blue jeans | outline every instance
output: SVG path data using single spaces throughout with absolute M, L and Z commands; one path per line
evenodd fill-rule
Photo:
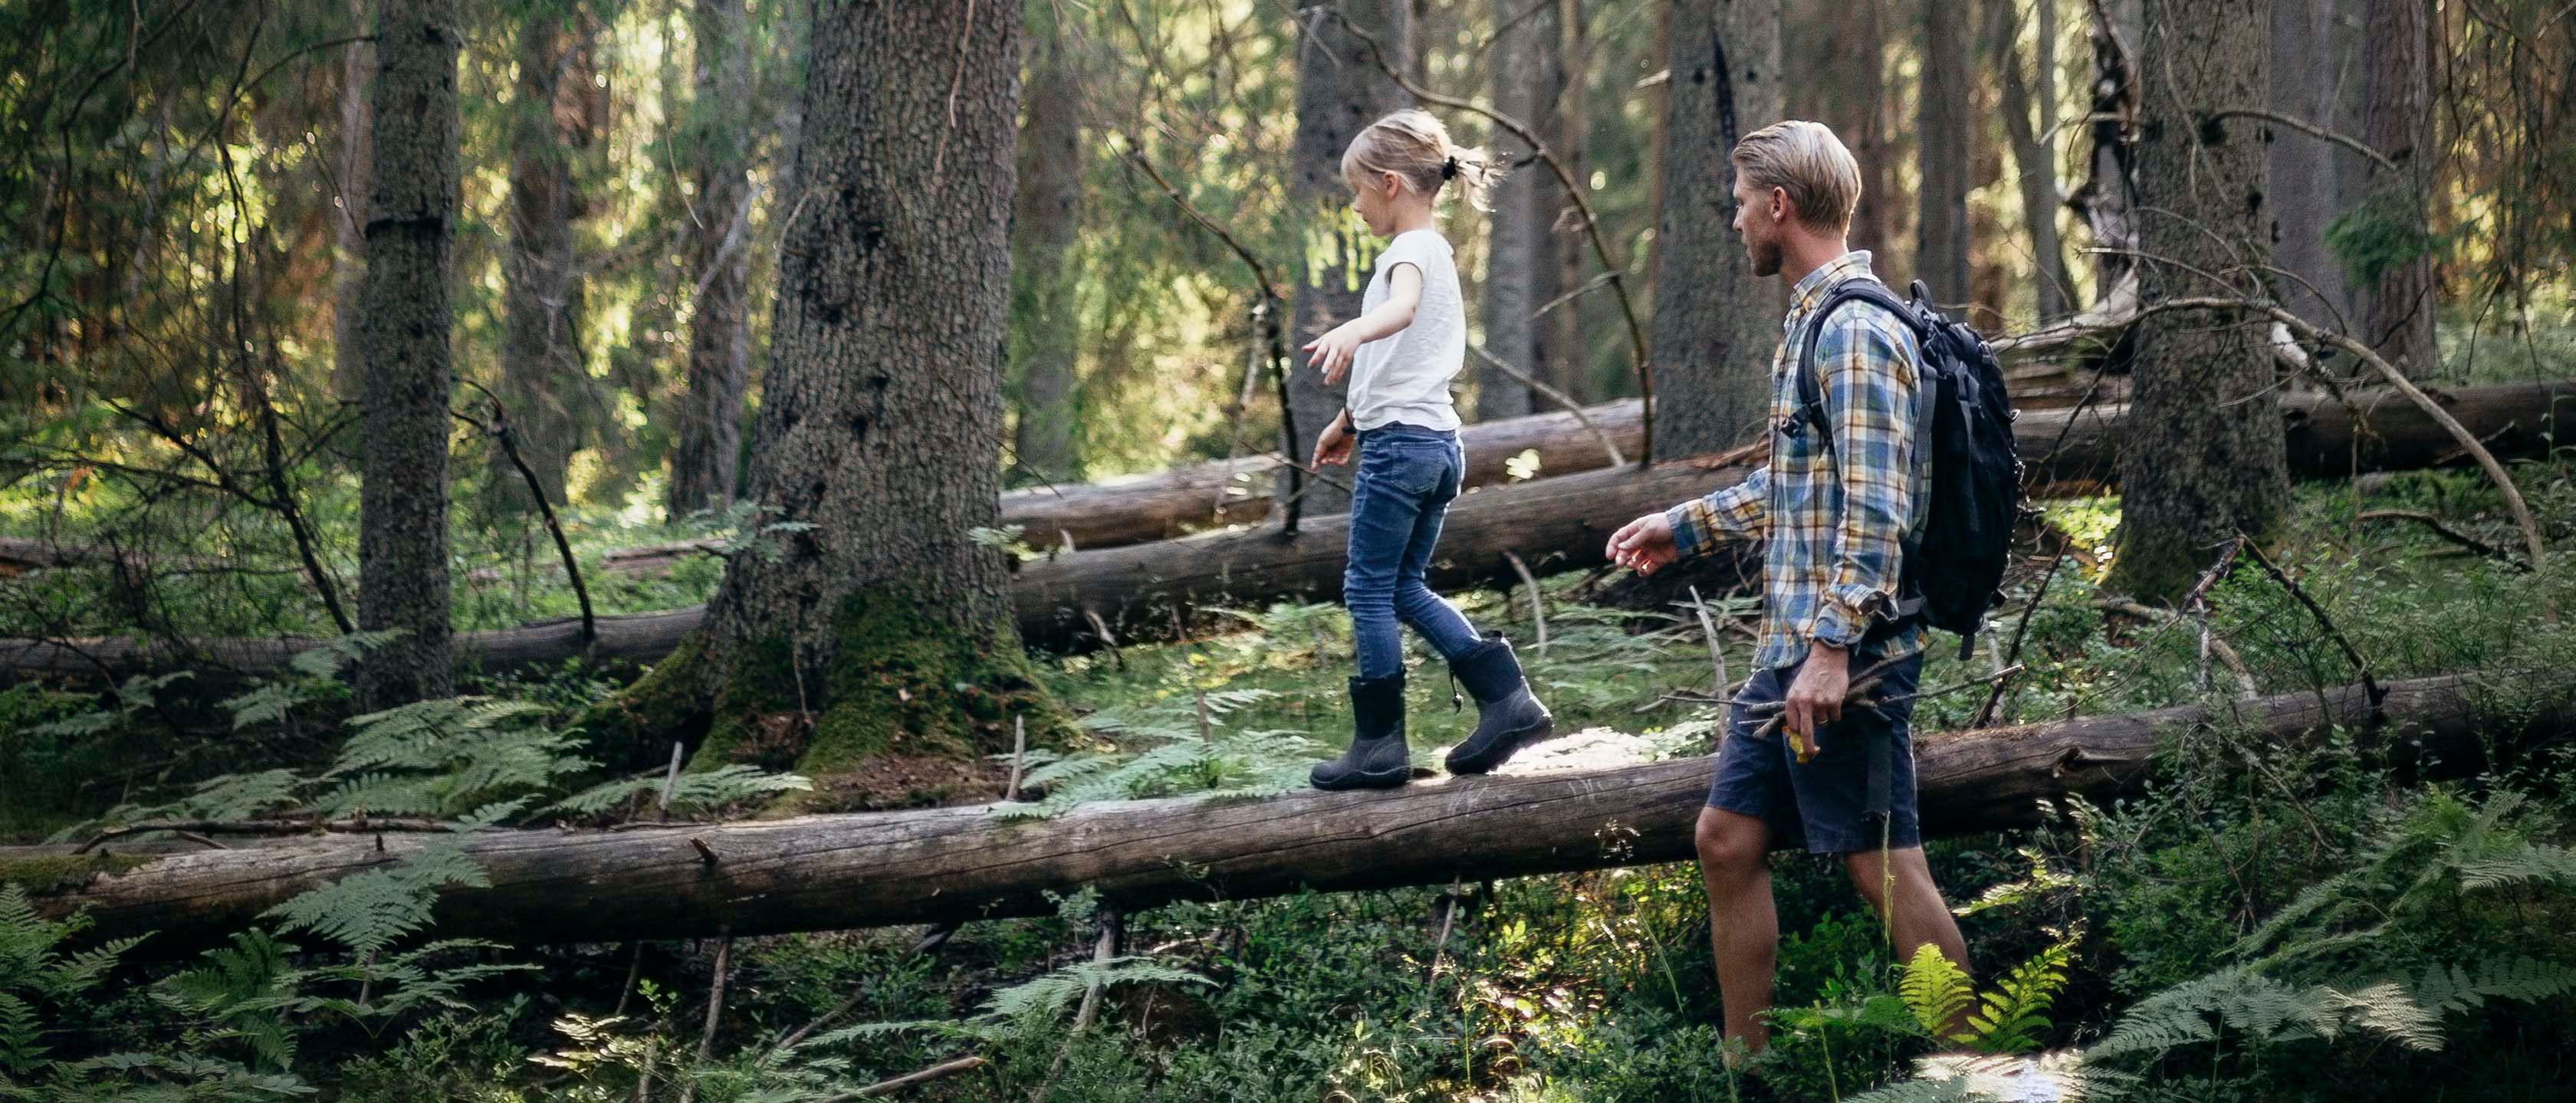
M 1459 494 L 1465 461 L 1457 434 L 1398 423 L 1359 433 L 1343 597 L 1352 619 L 1359 677 L 1372 679 L 1395 676 L 1403 670 L 1398 618 L 1418 631 L 1444 659 L 1454 659 L 1483 642 L 1475 629 L 1459 612 L 1426 586 L 1424 578 L 1450 502 Z

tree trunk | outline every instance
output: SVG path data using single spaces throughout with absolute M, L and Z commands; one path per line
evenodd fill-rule
M 1578 187 L 1590 187 L 1591 110 L 1588 17 L 1580 0 L 1559 0 L 1555 22 L 1559 44 L 1551 64 L 1559 83 L 1553 147 Z M 1546 341 L 1553 353 L 1544 363 L 1552 372 L 1551 384 L 1578 402 L 1590 402 L 1597 396 L 1584 309 L 1593 296 L 1586 295 L 1565 303 L 1543 321 Z M 1567 240 L 1554 251 L 1556 262 L 1555 291 L 1561 294 L 1582 286 L 1591 277 L 1589 252 Z M 1559 194 L 1559 211 L 1549 213 L 1548 225 L 1554 225 L 1572 202 Z
M 2041 99 L 2041 119 L 2035 129 L 2031 116 L 2034 98 L 2017 49 L 2018 28 L 2013 0 L 1988 0 L 1993 55 L 2001 70 L 2002 114 L 2035 263 L 2037 318 L 2046 323 L 2073 313 L 2071 277 L 2055 220 L 2063 203 L 2057 184 L 2054 139 L 2041 137 L 2053 131 L 2053 113 Z M 2055 28 L 2044 20 L 2039 28 L 2041 58 L 2036 70 L 2044 75 L 2054 56 L 2046 47 Z
M 1335 13 L 1364 28 L 1387 48 L 1386 62 L 1401 69 L 1409 57 L 1407 0 L 1332 0 L 1302 9 L 1296 42 L 1297 114 L 1288 194 L 1294 215 L 1307 223 L 1306 279 L 1295 286 L 1289 340 L 1292 350 L 1357 316 L 1374 261 L 1384 244 L 1369 235 L 1349 208 L 1351 192 L 1340 171 L 1341 158 L 1353 137 L 1378 118 L 1411 103 L 1366 44 L 1348 30 Z M 1293 351 L 1288 391 L 1296 434 L 1290 458 L 1302 464 L 1311 456 L 1317 435 L 1343 407 L 1348 382 L 1329 385 Z M 1347 479 L 1307 481 L 1301 507 L 1303 514 L 1336 514 L 1348 509 Z
M 1084 163 L 1081 146 L 1081 89 L 1075 45 L 1059 23 L 1071 14 L 1057 7 L 1030 43 L 1031 80 L 1018 147 L 1018 181 L 1012 230 L 1013 268 L 1011 330 L 1011 370 L 1018 380 L 1014 444 L 1015 466 L 1023 478 L 1049 482 L 1079 481 L 1074 390 L 1078 330 L 1076 233 Z
M 655 758 L 671 737 L 708 724 L 696 763 L 758 762 L 832 774 L 899 757 L 957 763 L 1009 743 L 1013 715 L 1026 713 L 1033 736 L 1052 741 L 1069 733 L 1069 722 L 1031 678 L 1014 626 L 1003 558 L 971 532 L 996 521 L 1001 405 L 1022 13 L 1019 4 L 928 5 L 868 0 L 821 10 L 814 31 L 798 178 L 832 185 L 810 189 L 783 255 L 770 363 L 755 431 L 749 496 L 779 523 L 805 527 L 776 534 L 776 554 L 735 557 L 694 642 L 590 718 L 604 745 Z
M 573 171 L 577 151 L 588 144 L 592 132 L 584 105 L 590 90 L 592 29 L 589 21 L 572 0 L 545 3 L 522 22 L 509 174 L 509 240 L 505 252 L 500 397 L 507 409 L 517 451 L 550 503 L 565 503 L 565 480 L 579 431 L 578 407 L 589 382 L 582 346 L 583 283 L 574 258 L 573 222 L 583 207 Z M 488 499 L 499 513 L 525 513 L 535 509 L 516 464 L 494 445 L 487 480 Z
M 2132 277 L 2137 236 L 2134 214 L 2137 203 L 2135 149 L 2130 132 L 2136 122 L 2138 87 L 2135 52 L 2143 36 L 2143 0 L 2110 0 L 2092 5 L 2090 33 L 2094 71 L 2088 129 L 2091 147 L 2087 179 L 2068 200 L 2084 221 L 2095 243 L 2095 294 L 2098 304 L 2111 298 Z
M 1657 455 L 1682 456 L 1718 451 L 1743 442 L 1763 425 L 1770 411 L 1772 359 L 1779 341 L 1783 296 L 1775 280 L 1753 274 L 1748 256 L 1731 229 L 1735 211 L 1731 149 L 1739 139 L 1780 117 L 1780 0 L 1677 0 L 1668 128 L 1667 195 L 1659 235 L 1663 242 L 1653 315 L 1653 360 L 1657 367 Z
M 1093 803 L 1036 824 L 1000 817 L 988 806 L 613 831 L 491 831 L 466 837 L 462 848 L 489 883 L 442 891 L 436 935 L 533 943 L 745 935 L 1054 914 L 1057 898 L 1089 887 L 1127 913 L 1178 899 L 1248 899 L 1307 891 L 1351 891 L 1683 861 L 1692 857 L 1692 824 L 1702 805 L 1712 760 L 1700 757 L 1595 769 L 1548 767 L 1543 747 L 1494 778 L 1450 778 L 1380 793 L 1297 792 L 1258 801 L 1214 801 L 1191 797 Z M 2257 729 L 2270 746 L 2307 746 L 2342 731 L 2391 764 L 2435 776 L 2463 776 L 2489 762 L 2493 747 L 2538 738 L 2573 719 L 2563 703 L 2530 717 L 2482 707 L 2470 675 L 2389 682 L 2377 709 L 2362 686 L 2023 726 L 1921 735 L 1917 779 L 1924 833 L 1940 837 L 2022 828 L 2044 821 L 2043 802 L 2081 796 L 2096 803 L 2138 792 L 2176 731 Z M 0 850 L 0 878 L 28 886 L 38 915 L 57 919 L 86 908 L 93 940 L 161 932 L 144 945 L 167 953 L 216 941 L 288 898 L 419 849 L 422 835 L 343 834 L 221 851 L 70 855 L 63 846 Z
M 366 711 L 452 694 L 447 537 L 452 240 L 459 190 L 457 71 L 463 24 L 457 0 L 379 0 L 378 65 L 371 101 L 376 130 L 366 230 L 368 268 L 360 300 L 358 341 L 365 365 L 361 418 L 362 457 L 359 626 L 365 630 L 401 629 L 406 635 L 369 653 L 359 667 L 355 688 L 358 707 Z
M 749 179 L 753 100 L 751 32 L 743 0 L 695 0 L 692 7 L 693 95 L 689 141 L 695 211 L 688 272 L 694 280 L 688 369 L 666 497 L 666 515 L 675 519 L 700 510 L 721 511 L 731 504 L 739 479 L 743 407 L 750 376 L 749 290 L 752 192 Z
M 1245 606 L 1290 599 L 1330 600 L 1340 592 L 1346 517 L 1312 518 L 1293 542 L 1267 530 L 1208 534 L 1164 542 L 1066 554 L 1022 564 L 1010 587 L 1021 635 L 1030 646 L 1075 650 L 1101 646 L 1088 614 L 1097 613 L 1122 642 L 1168 634 L 1176 609 Z M 1428 582 L 1443 591 L 1518 580 L 1503 552 L 1516 552 L 1536 574 L 1597 567 L 1606 534 L 1642 513 L 1725 485 L 1747 473 L 1754 457 L 1723 465 L 1704 458 L 1579 473 L 1484 489 L 1461 497 L 1451 511 Z M 2286 395 L 2279 411 L 2291 469 L 2306 478 L 2342 478 L 2360 472 L 2460 465 L 2456 439 L 2410 404 L 2383 393 L 2352 391 L 2353 408 L 2318 392 Z M 190 640 L 182 647 L 117 638 L 52 641 L 0 638 L 0 674 L 111 679 L 180 662 L 254 672 L 274 669 L 321 641 L 287 638 Z M 459 637 L 456 653 L 490 671 L 524 669 L 587 653 L 600 661 L 651 662 L 671 654 L 705 618 L 698 608 L 599 619 L 599 641 L 585 646 L 576 618 Z M 2025 412 L 2014 425 L 2018 447 L 2040 492 L 2099 494 L 2118 473 L 2124 446 L 2140 428 L 2126 408 L 2098 404 L 2080 409 Z M 2576 386 L 2539 383 L 2460 389 L 2446 393 L 2448 411 L 2502 459 L 2546 455 L 2555 439 L 2556 410 L 2576 411 Z M 706 697 L 672 697 L 679 706 L 704 714 Z
M 1955 304 L 1971 300 L 1967 199 L 1975 149 L 1970 98 L 1974 75 L 1970 66 L 1972 25 L 1957 9 L 1956 0 L 1925 0 L 1922 13 L 1924 52 L 1918 96 L 1917 148 L 1920 183 L 1915 277 L 1926 281 L 1938 301 Z
M 1885 120 L 1889 109 L 1885 73 L 1887 0 L 1798 0 L 1784 28 L 1785 56 L 1794 62 L 1785 72 L 1798 86 L 1791 90 L 1791 101 L 1813 104 L 1816 117 L 1834 130 L 1855 157 L 1863 186 L 1846 238 L 1853 249 L 1871 251 L 1881 273 L 1895 273 L 1890 224 L 1895 157 L 1890 150 Z
M 2428 0 L 2368 0 L 2369 23 L 2363 37 L 2371 54 L 2366 77 L 2364 141 L 2399 165 L 2397 174 L 2381 171 L 2372 181 L 2371 215 L 2387 224 L 2377 229 L 2390 255 L 2377 260 L 2363 291 L 2360 340 L 2409 375 L 2428 375 L 2436 368 L 2434 286 L 2425 208 L 2434 149 L 2431 132 L 2432 99 L 2430 78 L 2431 20 Z
M 2326 245 L 2325 230 L 2340 212 L 2350 157 L 2333 144 L 2289 128 L 2273 128 L 2267 157 L 2273 222 L 2271 233 L 2281 303 L 2322 328 L 2342 329 L 2355 306 L 2345 282 L 2344 267 Z M 2276 0 L 2270 16 L 2272 39 L 2268 105 L 2272 111 L 2338 131 L 2346 127 L 2343 35 L 2338 26 L 2342 0 Z
M 366 265 L 365 226 L 371 194 L 369 175 L 373 163 L 371 97 L 375 80 L 376 56 L 373 41 L 353 42 L 343 48 L 339 119 L 339 150 L 332 164 L 337 186 L 333 241 L 332 300 L 334 307 L 334 363 L 332 393 L 343 400 L 356 400 L 362 395 L 365 370 L 359 336 Z M 348 0 L 351 26 L 367 30 L 368 0 Z
M 1558 212 L 1568 201 L 1548 169 L 1531 157 L 1531 147 L 1497 128 L 1494 152 L 1513 167 L 1495 189 L 1483 302 L 1483 349 L 1496 358 L 1536 378 L 1547 378 L 1554 363 L 1566 353 L 1553 346 L 1550 322 L 1532 315 L 1557 295 L 1564 238 L 1554 231 Z M 1555 0 L 1493 0 L 1498 36 L 1492 48 L 1492 94 L 1496 110 L 1523 122 L 1542 135 L 1553 133 L 1562 76 L 1556 69 L 1558 31 Z M 1468 370 L 1477 380 L 1475 413 L 1478 423 L 1523 416 L 1543 408 L 1531 388 L 1472 357 Z
M 2122 524 L 2111 587 L 2150 602 L 2178 598 L 2206 570 L 2219 548 L 2239 532 L 2267 540 L 2287 511 L 2288 485 L 2267 326 L 2254 320 L 2166 315 L 2151 317 L 2137 329 L 2129 445 L 2122 457 Z M 2158 0 L 2149 11 L 2140 64 L 2157 78 L 2142 82 L 2138 168 L 2141 299 L 2148 303 L 2183 295 L 2261 295 L 2269 221 L 2262 126 L 2244 122 L 2208 123 L 2207 116 L 2234 105 L 2262 102 L 2268 47 L 2268 15 L 2254 0 Z

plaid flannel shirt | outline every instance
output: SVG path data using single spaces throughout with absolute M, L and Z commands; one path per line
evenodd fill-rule
M 1817 336 L 1816 375 L 1823 394 L 1823 415 L 1834 426 L 1830 447 L 1804 419 L 1796 374 L 1809 316 L 1840 281 L 1870 277 L 1870 253 L 1854 250 L 1809 274 L 1795 286 L 1772 365 L 1775 387 L 1770 424 L 1773 445 L 1767 465 L 1741 482 L 1667 511 L 1681 556 L 1705 555 L 1723 540 L 1769 539 L 1765 554 L 1765 618 L 1755 663 L 1760 669 L 1787 666 L 1806 656 L 1811 640 L 1848 648 L 1860 643 L 1875 621 L 1889 619 L 1897 598 L 1902 541 L 1909 529 L 1917 484 L 1913 447 L 1917 405 L 1919 351 L 1912 331 L 1879 308 L 1855 303 L 1838 310 Z M 1874 657 L 1900 657 L 1923 649 L 1924 629 L 1911 624 L 1872 643 Z

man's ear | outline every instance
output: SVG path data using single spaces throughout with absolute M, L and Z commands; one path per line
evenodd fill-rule
M 1786 224 L 1795 218 L 1795 205 L 1783 188 L 1776 186 L 1770 189 L 1770 214 L 1775 224 Z

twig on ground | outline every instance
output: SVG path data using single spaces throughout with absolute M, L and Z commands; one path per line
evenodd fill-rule
M 2483 556 L 2496 559 L 2519 571 L 2529 571 L 2531 566 L 2507 550 L 2452 527 L 2431 513 L 2410 510 L 2384 509 L 2363 511 L 2358 515 L 2357 520 L 2401 520 L 2417 522 L 2445 540 Z
M 1543 597 L 1537 582 L 1525 563 L 1515 552 L 1506 550 L 1504 554 L 1528 590 L 1534 623 L 1535 649 L 1538 654 L 1544 655 L 1548 647 L 1548 635 L 1543 604 Z

